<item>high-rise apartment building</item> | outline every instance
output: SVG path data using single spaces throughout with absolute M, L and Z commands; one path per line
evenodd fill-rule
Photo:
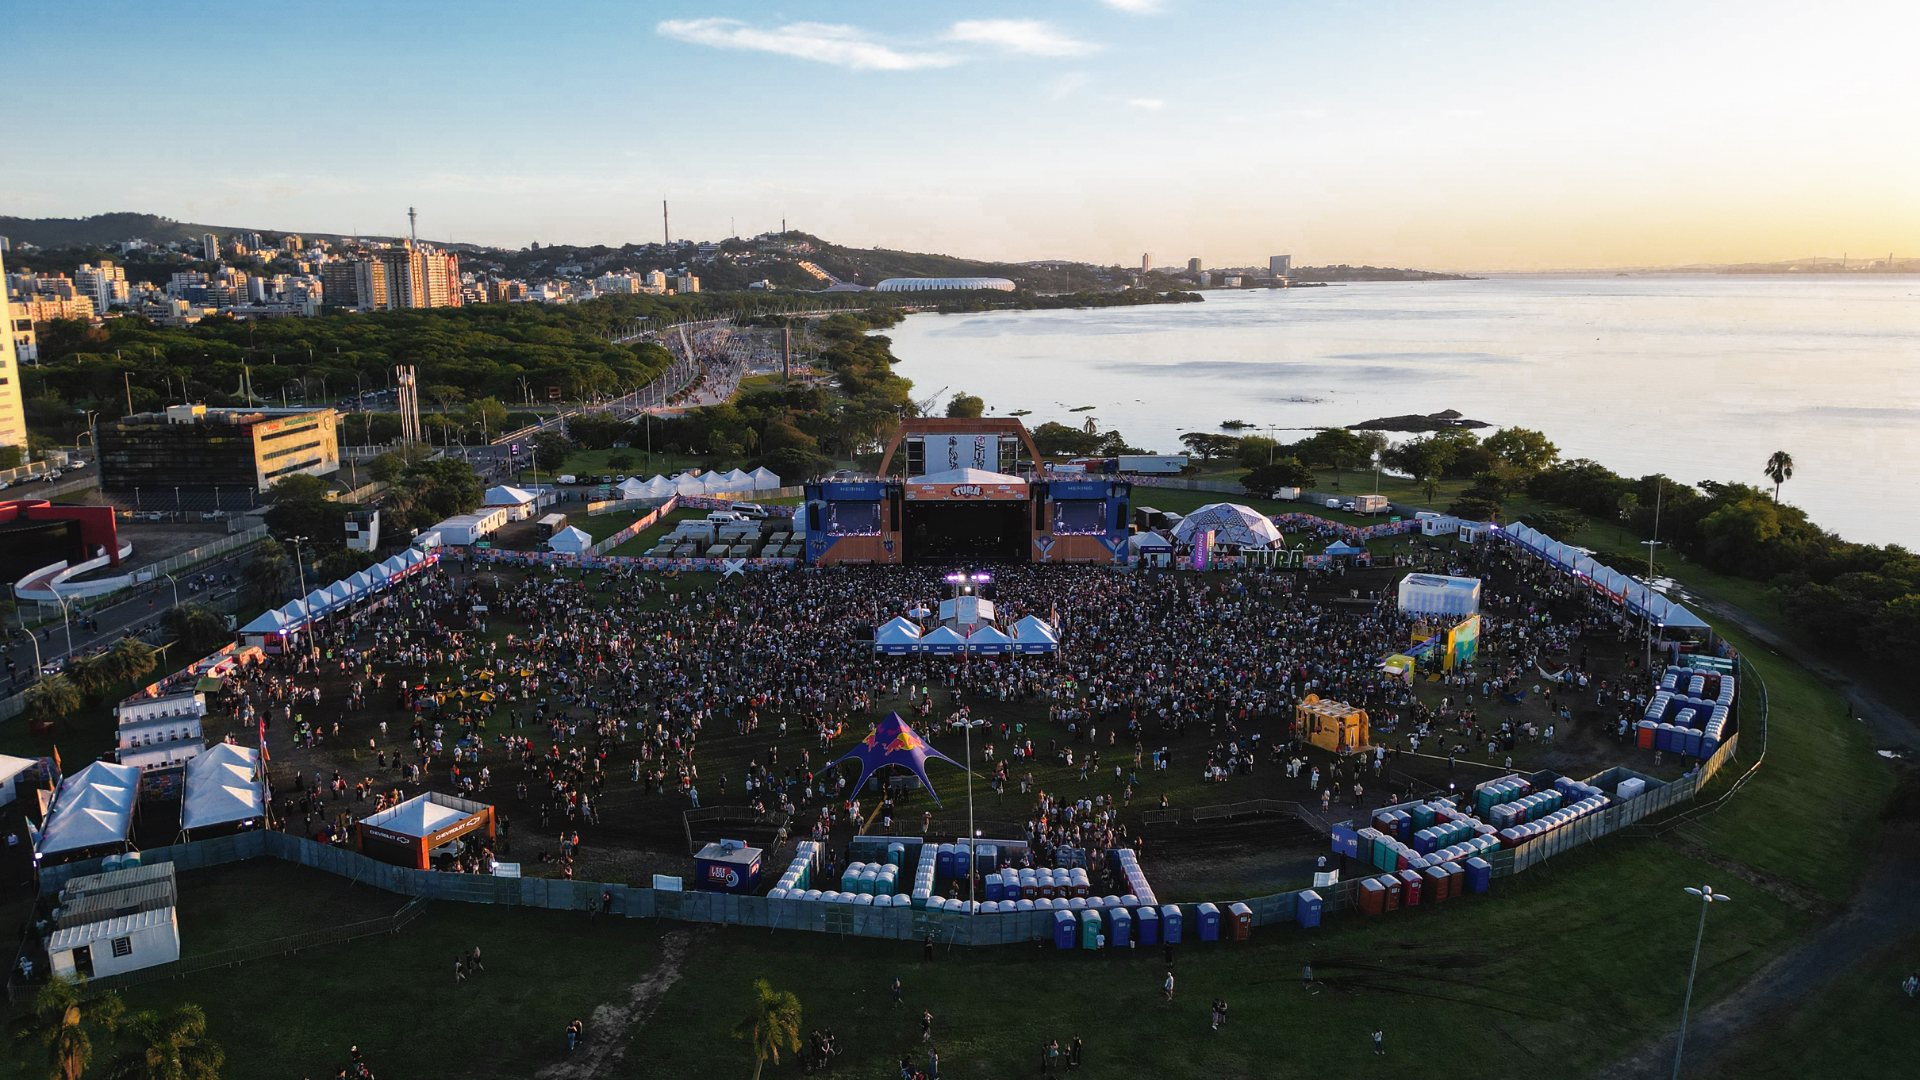
M 213 261 L 219 258 L 220 250 L 218 240 L 214 234 L 209 232 L 202 235 L 201 242 L 204 260 Z
M 298 253 L 304 250 L 303 238 L 296 234 L 287 234 L 282 238 L 281 245 L 283 251 L 290 253 Z
M 1202 260 L 1196 257 L 1189 260 L 1187 269 L 1189 273 L 1197 274 L 1201 272 L 1202 268 Z
M 1141 261 L 1141 269 L 1142 273 L 1149 272 L 1153 269 L 1152 255 L 1150 252 L 1142 254 Z
M 1291 263 L 1291 255 L 1275 255 L 1270 257 L 1269 263 L 1270 273 L 1275 277 L 1285 277 L 1290 273 Z
M 130 293 L 124 269 L 103 259 L 100 265 L 82 264 L 76 269 L 74 281 L 77 289 L 92 299 L 96 312 L 104 313 L 112 307 L 129 303 Z
M 359 265 L 370 268 L 359 275 L 358 306 L 363 310 L 388 310 L 458 306 L 462 303 L 457 255 L 409 243 L 381 250 Z
M 0 284 L 0 332 L 0 362 L 0 445 L 20 447 L 24 453 L 28 445 L 22 388 L 15 343 L 15 321 L 4 285 Z M 5 281 L 4 263 L 0 261 L 0 283 Z M 31 321 L 28 321 L 28 331 L 31 336 Z

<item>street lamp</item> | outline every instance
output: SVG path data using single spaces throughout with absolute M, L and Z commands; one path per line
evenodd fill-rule
M 301 557 L 302 552 L 301 545 L 310 539 L 303 536 L 289 537 L 289 542 L 296 546 L 296 563 L 299 577 L 301 597 L 304 598 L 307 594 L 304 578 L 304 569 Z
M 1702 905 L 1694 952 L 1684 1001 L 1673 1072 L 1673 1080 L 1678 1080 L 1680 1074 L 1692 991 L 1697 968 L 1707 909 L 1711 903 L 1728 901 L 1731 897 L 1715 893 L 1710 885 L 1697 888 L 1687 886 L 1684 891 L 1701 899 Z

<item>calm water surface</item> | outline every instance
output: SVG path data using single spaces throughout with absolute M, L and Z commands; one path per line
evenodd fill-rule
M 1791 452 L 1798 467 L 1782 496 L 1848 539 L 1914 544 L 1920 521 L 1920 278 L 1897 276 L 1853 279 L 1713 277 L 1497 278 L 1467 282 L 1385 283 L 1209 295 L 1205 303 L 1119 309 L 913 316 L 892 331 L 899 373 L 914 380 L 917 395 L 963 390 L 984 396 L 993 415 L 1027 408 L 1029 427 L 1049 419 L 1078 424 L 1089 415 L 1141 447 L 1177 453 L 1179 434 L 1243 419 L 1290 441 L 1303 429 L 1451 408 L 1488 423 L 1542 428 L 1568 457 L 1589 457 L 1630 476 L 1659 471 L 1690 482 L 1708 479 L 1767 484 L 1761 468 L 1775 449 Z

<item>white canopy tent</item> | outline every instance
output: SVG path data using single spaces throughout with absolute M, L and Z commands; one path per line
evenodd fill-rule
M 20 775 L 39 764 L 35 759 L 23 758 L 0 754 L 0 805 L 5 805 L 14 801 L 17 797 L 17 781 Z
M 750 474 L 754 484 L 747 490 L 770 490 L 780 488 L 782 484 L 781 478 L 764 467 L 759 467 Z
M 648 483 L 635 476 L 629 478 L 621 483 L 616 487 L 615 492 L 621 500 L 636 500 L 646 498 L 647 494 Z
M 875 647 L 877 651 L 893 654 L 901 654 L 919 651 L 921 636 L 920 628 L 908 619 L 897 616 L 878 628 L 875 635 Z
M 266 814 L 264 786 L 257 774 L 258 750 L 221 742 L 189 762 L 185 770 L 181 822 L 183 831 L 261 818 Z
M 58 789 L 37 849 L 43 855 L 123 843 L 130 838 L 134 808 L 137 800 L 140 770 L 134 766 L 96 761 L 65 779 Z
M 1012 637 L 1017 651 L 1037 653 L 1058 651 L 1059 645 L 1058 632 L 1055 627 L 1031 614 L 1017 621 L 1012 628 Z
M 1173 530 L 1173 538 L 1178 542 L 1190 544 L 1200 533 L 1213 532 L 1217 543 L 1241 547 L 1270 548 L 1281 542 L 1281 533 L 1271 520 L 1244 504 L 1214 503 L 1202 506 L 1179 522 Z
M 555 553 L 570 554 L 584 554 L 592 547 L 594 542 L 590 534 L 576 527 L 568 526 L 554 534 L 548 541 L 549 549 Z
M 675 494 L 677 490 L 675 482 L 661 475 L 656 475 L 644 483 L 640 489 L 642 498 L 656 498 L 663 499 Z
M 672 479 L 677 494 L 695 496 L 706 494 L 705 484 L 702 478 L 691 473 L 682 473 Z

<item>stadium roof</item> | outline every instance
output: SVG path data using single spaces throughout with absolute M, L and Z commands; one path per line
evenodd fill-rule
M 878 283 L 875 290 L 886 292 L 946 291 L 976 291 L 980 290 L 1015 291 L 1016 285 L 1011 279 L 993 277 L 928 277 L 924 278 L 889 278 Z

